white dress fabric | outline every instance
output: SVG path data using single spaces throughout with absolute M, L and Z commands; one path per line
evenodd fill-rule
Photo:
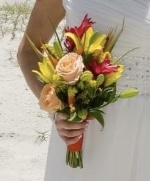
M 139 89 L 140 95 L 132 99 L 120 100 L 108 106 L 105 110 L 105 126 L 103 131 L 96 120 L 91 121 L 85 133 L 83 149 L 83 155 L 84 169 L 77 168 L 75 169 L 65 165 L 66 146 L 64 142 L 60 139 L 54 126 L 53 125 L 50 141 L 47 163 L 45 177 L 45 181 L 150 181 L 150 0 L 64 0 L 63 2 L 67 15 L 67 25 L 72 26 L 78 26 L 86 13 L 97 23 L 94 26 L 96 30 L 99 30 L 104 33 L 108 32 L 109 28 L 118 25 L 118 29 L 121 27 L 123 19 L 125 18 L 125 24 L 124 31 L 120 38 L 114 51 L 114 56 L 118 56 L 136 47 L 140 47 L 138 49 L 131 53 L 122 60 L 125 65 L 125 72 L 123 78 L 119 81 L 118 86 L 119 90 L 123 90 L 129 87 L 135 87 Z

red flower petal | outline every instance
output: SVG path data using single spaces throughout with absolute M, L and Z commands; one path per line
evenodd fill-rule
M 75 26 L 74 28 L 69 28 L 69 25 L 65 30 L 65 32 L 69 32 L 73 33 L 79 37 L 80 38 L 82 38 L 83 34 L 85 33 L 88 28 L 92 26 L 92 24 L 94 24 L 93 20 L 92 22 L 91 19 L 92 18 L 88 18 L 88 14 L 86 14 L 80 26 L 79 27 Z M 67 37 L 64 43 L 65 47 L 67 48 L 68 52 L 71 52 L 74 48 L 75 45 L 71 38 Z
M 94 75 L 105 74 L 111 73 L 117 71 L 118 66 L 116 65 L 112 65 L 110 64 L 110 60 L 106 58 L 102 63 L 100 63 L 97 61 L 93 59 L 90 64 L 89 67 L 89 68 L 92 72 Z

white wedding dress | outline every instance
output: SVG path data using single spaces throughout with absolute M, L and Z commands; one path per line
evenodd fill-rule
M 114 51 L 114 56 L 118 56 L 136 47 L 140 47 L 138 49 L 131 53 L 122 60 L 125 65 L 125 72 L 118 85 L 120 91 L 130 87 L 136 87 L 140 91 L 139 96 L 131 99 L 120 100 L 108 106 L 105 110 L 105 127 L 103 131 L 97 121 L 91 121 L 87 130 L 86 129 L 83 150 L 83 155 L 84 169 L 77 168 L 75 169 L 65 165 L 66 144 L 60 139 L 54 125 L 51 134 L 46 170 L 45 181 L 150 181 L 150 0 L 64 0 L 63 2 L 67 15 L 66 20 L 68 26 L 78 26 L 86 13 L 97 23 L 94 26 L 96 30 L 99 30 L 104 33 L 108 32 L 109 28 L 118 25 L 118 30 L 121 26 L 124 18 L 125 18 L 125 24 L 124 31 L 120 38 Z

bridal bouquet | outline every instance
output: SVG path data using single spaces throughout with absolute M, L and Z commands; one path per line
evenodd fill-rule
M 31 40 L 27 37 L 34 50 L 40 59 L 39 64 L 39 71 L 33 69 L 33 71 L 37 76 L 39 80 L 45 83 L 39 101 L 40 107 L 50 113 L 62 112 L 68 115 L 68 119 L 65 121 L 74 122 L 78 122 L 85 121 L 88 115 L 93 116 L 100 124 L 103 129 L 104 125 L 104 121 L 102 108 L 116 101 L 121 98 L 129 98 L 137 95 L 138 91 L 132 88 L 119 93 L 118 94 L 116 84 L 124 71 L 124 65 L 120 64 L 120 59 L 113 59 L 112 51 L 124 27 L 116 34 L 116 29 L 112 29 L 106 34 L 101 34 L 97 31 L 94 30 L 92 26 L 95 23 L 86 14 L 82 22 L 79 26 L 71 27 L 66 27 L 63 38 L 63 41 L 60 40 L 56 31 L 57 40 L 52 45 L 41 43 L 41 46 L 45 53 L 41 53 L 35 46 Z M 73 168 L 78 167 L 83 168 L 82 153 L 82 148 L 83 136 L 77 143 L 67 146 L 66 163 Z

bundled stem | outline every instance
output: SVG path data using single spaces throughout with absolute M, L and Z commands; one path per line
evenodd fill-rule
M 66 164 L 73 168 L 77 168 L 78 167 L 83 168 L 82 153 L 83 135 L 76 143 L 72 144 L 67 146 L 66 160 Z

